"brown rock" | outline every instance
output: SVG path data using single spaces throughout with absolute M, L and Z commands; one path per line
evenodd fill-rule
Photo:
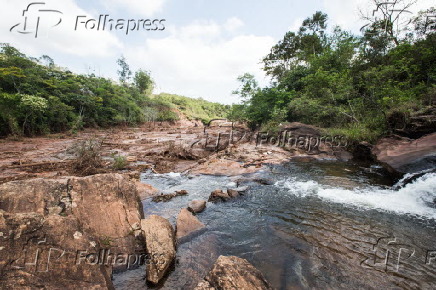
M 71 213 L 79 219 L 83 225 L 84 229 L 101 237 L 110 239 L 116 242 L 116 250 L 119 252 L 132 253 L 143 248 L 132 233 L 139 225 L 144 215 L 141 203 L 139 199 L 136 185 L 125 176 L 120 174 L 102 174 L 81 178 L 71 178 L 68 183 L 68 193 L 71 198 Z
M 137 188 L 138 194 L 141 200 L 143 200 L 157 195 L 160 191 L 156 188 L 148 184 L 145 184 L 140 182 L 136 182 L 136 186 Z
M 189 193 L 185 190 L 180 190 L 182 191 L 176 191 L 175 193 L 169 194 L 163 194 L 156 196 L 155 195 L 152 199 L 153 202 L 167 202 L 171 200 L 175 197 L 180 196 L 184 196 L 188 194 Z
M 436 161 L 436 133 L 434 133 L 420 138 L 416 140 L 412 140 L 404 137 L 393 136 L 380 139 L 374 147 L 372 153 L 376 156 L 377 160 L 386 166 L 388 170 L 394 173 L 411 173 L 433 168 Z
M 200 164 L 195 168 L 191 170 L 190 174 L 200 174 L 213 175 L 232 176 L 245 174 L 249 173 L 253 173 L 259 171 L 259 168 L 252 167 L 248 167 L 244 168 L 240 163 L 235 161 L 222 159 L 213 159 L 201 164 Z
M 185 190 L 179 190 L 181 191 L 177 191 L 175 192 L 176 196 L 181 196 L 188 195 L 188 192 Z
M 177 233 L 176 235 L 177 239 L 181 239 L 193 233 L 202 229 L 204 229 L 205 225 L 199 221 L 197 217 L 196 217 L 187 209 L 182 209 L 179 213 L 177 217 L 176 225 L 177 227 Z
M 57 179 L 36 179 L 10 182 L 0 185 L 0 209 L 10 213 L 28 213 L 32 212 L 40 214 L 44 217 L 55 214 L 55 215 L 68 216 L 72 215 L 80 221 L 83 228 L 87 233 L 117 241 L 118 250 L 132 253 L 139 248 L 138 242 L 131 233 L 135 224 L 139 225 L 143 213 L 142 206 L 139 200 L 136 186 L 127 176 L 118 174 L 101 174 L 85 177 L 76 177 Z
M 254 289 L 272 289 L 261 273 L 257 269 L 244 259 L 233 256 L 220 256 L 214 265 L 212 269 L 205 278 L 205 281 L 201 281 L 196 288 L 197 290 L 206 289 L 218 289 L 222 290 L 239 289 L 249 290 Z
M 188 205 L 188 210 L 194 213 L 199 213 L 203 211 L 206 207 L 206 201 L 204 200 L 192 200 Z
M 86 255 L 92 254 L 95 259 L 102 249 L 99 245 L 98 237 L 90 235 L 85 232 L 81 232 L 81 226 L 79 220 L 72 216 L 65 217 L 57 215 L 44 216 L 36 213 L 7 213 L 0 210 L 0 231 L 3 235 L 0 244 L 0 270 L 1 274 L 0 289 L 70 289 L 73 284 L 75 289 L 114 289 L 110 277 L 112 269 L 112 264 L 96 265 L 92 259 L 87 260 Z
M 233 189 L 228 189 L 227 192 L 228 195 L 232 198 L 238 197 L 240 195 L 238 191 Z
M 147 281 L 156 284 L 166 275 L 170 267 L 173 263 L 176 255 L 174 230 L 168 220 L 156 215 L 152 215 L 141 221 L 141 226 L 146 242 L 146 251 L 150 259 L 146 265 L 146 277 Z
M 209 197 L 208 201 L 210 202 L 214 202 L 225 201 L 229 199 L 230 197 L 229 195 L 221 190 L 214 190 Z
M 1 289 L 22 288 L 70 288 L 72 284 L 76 288 L 113 288 L 110 276 L 113 266 L 111 261 L 96 261 L 104 248 L 114 254 L 133 253 L 144 247 L 131 232 L 139 228 L 141 218 L 143 214 L 135 184 L 126 176 L 115 174 L 102 174 L 82 178 L 76 177 L 57 179 L 37 179 L 11 182 L 0 185 L 0 230 L 1 234 L 0 269 L 2 276 L 0 283 Z M 115 267 L 126 267 L 126 265 L 116 263 Z

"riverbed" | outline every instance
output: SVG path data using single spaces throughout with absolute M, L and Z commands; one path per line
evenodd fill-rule
M 166 203 L 155 203 L 148 199 L 143 201 L 145 215 L 155 214 L 165 217 L 174 225 L 178 212 L 194 199 L 207 199 L 213 190 L 249 186 L 244 195 L 223 203 L 207 203 L 207 209 L 196 216 L 208 228 L 178 245 L 176 262 L 174 268 L 163 283 L 155 288 L 166 289 L 193 289 L 201 278 L 205 276 L 219 255 L 234 255 L 246 259 L 262 272 L 265 277 L 275 289 L 358 289 L 391 289 L 395 288 L 436 289 L 436 208 L 432 200 L 436 197 L 436 174 L 426 174 L 414 182 L 396 190 L 391 189 L 393 184 L 381 167 L 333 161 L 310 161 L 267 166 L 262 171 L 242 176 L 187 175 L 178 173 L 155 174 L 148 172 L 141 174 L 141 181 L 152 185 L 167 194 L 182 189 L 190 193 L 186 196 L 177 197 Z M 113 275 L 116 289 L 147 289 L 144 267 Z M 257 178 L 268 180 L 267 185 L 252 181 Z

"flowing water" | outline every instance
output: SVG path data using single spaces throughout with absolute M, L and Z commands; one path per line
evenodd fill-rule
M 157 214 L 169 219 L 174 225 L 177 213 L 193 199 L 207 199 L 211 191 L 246 185 L 250 188 L 244 195 L 224 203 L 208 203 L 206 210 L 196 216 L 208 227 L 205 231 L 178 246 L 175 267 L 164 283 L 156 288 L 167 289 L 192 289 L 209 270 L 219 255 L 234 255 L 246 259 L 261 271 L 275 289 L 354 289 L 358 288 L 373 289 L 436 289 L 436 207 L 434 201 L 436 197 L 436 173 L 425 174 L 411 183 L 394 190 L 381 168 L 374 166 L 365 168 L 357 165 L 326 161 L 308 163 L 298 162 L 270 167 L 262 172 L 243 177 L 197 176 L 187 176 L 175 173 L 161 175 L 148 173 L 142 174 L 142 181 L 151 184 L 166 193 L 184 189 L 189 192 L 189 196 L 177 197 L 166 203 L 154 203 L 147 199 L 143 204 L 146 215 Z M 113 276 L 116 289 L 146 289 L 143 267 Z M 262 185 L 249 180 L 258 177 L 270 180 L 271 185 Z

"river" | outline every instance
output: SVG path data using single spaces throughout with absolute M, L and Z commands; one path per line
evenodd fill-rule
M 143 203 L 145 215 L 157 214 L 169 219 L 174 226 L 178 211 L 194 199 L 207 199 L 212 190 L 248 186 L 248 190 L 244 195 L 224 203 L 208 203 L 206 210 L 196 216 L 206 225 L 207 230 L 178 245 L 176 262 L 173 270 L 164 282 L 156 288 L 167 289 L 192 289 L 209 270 L 219 255 L 234 255 L 246 259 L 262 272 L 265 277 L 275 289 L 399 289 L 436 289 L 436 207 L 434 201 L 436 197 L 436 174 L 427 174 L 397 190 L 392 189 L 392 182 L 380 167 L 330 161 L 292 162 L 281 165 L 272 165 L 260 172 L 242 177 L 208 176 L 204 175 L 192 176 L 175 173 L 161 174 L 143 173 L 141 179 L 166 193 L 184 189 L 188 191 L 189 195 L 175 198 L 168 203 L 154 203 L 147 199 Z M 144 277 L 145 268 L 140 268 L 114 275 L 115 289 L 146 289 Z M 254 176 L 270 180 L 270 186 L 250 181 Z

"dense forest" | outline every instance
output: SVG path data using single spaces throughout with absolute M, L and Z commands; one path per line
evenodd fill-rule
M 414 2 L 396 1 L 401 7 L 390 7 L 383 3 L 377 6 L 373 15 L 362 15 L 368 24 L 361 28 L 362 35 L 357 36 L 338 27 L 329 29 L 327 15 L 319 11 L 304 21 L 298 31 L 286 33 L 263 60 L 264 70 L 272 79 L 271 86 L 261 89 L 252 74 L 247 73 L 239 77 L 240 87 L 234 93 L 241 97 L 243 103 L 233 106 L 230 119 L 248 121 L 252 127 L 274 132 L 280 123 L 297 121 L 326 128 L 332 133 L 343 134 L 355 140 L 373 141 L 379 136 L 389 133 L 393 126 L 404 126 L 410 116 L 426 110 L 436 104 L 436 10 L 431 8 L 411 17 L 405 12 Z
M 17 49 L 7 44 L 2 44 L 0 52 L 0 136 L 30 136 L 67 131 L 76 132 L 85 127 L 105 127 L 117 125 L 136 125 L 144 122 L 167 121 L 175 121 L 179 119 L 181 111 L 188 119 L 196 119 L 207 123 L 210 119 L 227 116 L 230 106 L 213 103 L 200 99 L 193 99 L 175 95 L 161 94 L 157 96 L 152 95 L 153 82 L 149 72 L 142 70 L 132 73 L 124 57 L 119 58 L 117 62 L 119 66 L 118 74 L 119 78 L 118 82 L 92 74 L 86 75 L 75 74 L 68 70 L 58 67 L 50 57 L 45 55 L 39 58 L 28 57 Z

